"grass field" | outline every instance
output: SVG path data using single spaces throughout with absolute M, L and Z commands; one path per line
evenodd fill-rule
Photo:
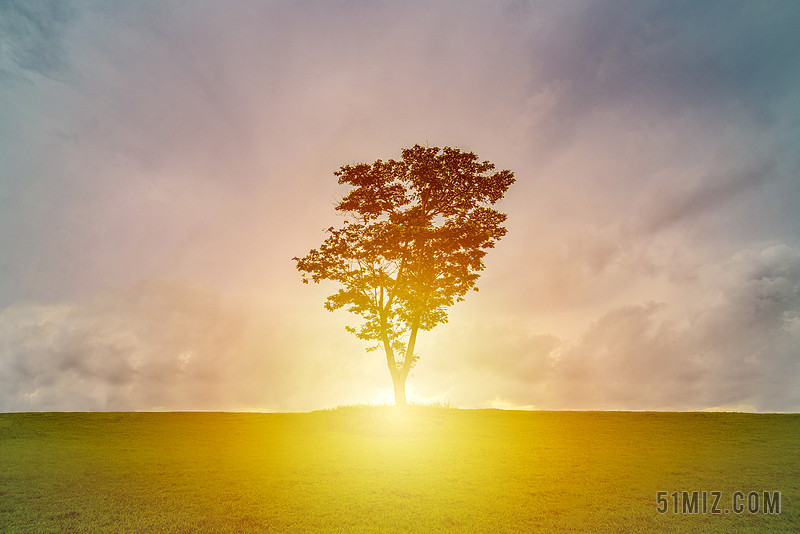
M 515 412 L 412 407 L 402 413 L 387 407 L 354 407 L 302 414 L 185 413 L 62 413 L 0 414 L 0 532 L 7 532 L 482 532 L 800 532 L 800 415 L 713 413 L 580 412 Z M 781 513 L 673 514 L 673 491 L 721 491 L 720 510 L 731 509 L 734 492 L 781 492 Z M 658 514 L 656 492 L 667 491 L 668 513 Z

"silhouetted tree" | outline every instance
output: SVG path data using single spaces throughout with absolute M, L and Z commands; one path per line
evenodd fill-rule
M 474 153 L 451 148 L 415 146 L 402 151 L 402 159 L 342 166 L 335 174 L 339 183 L 351 186 L 351 190 L 334 208 L 347 216 L 340 228 L 329 227 L 323 244 L 302 258 L 293 258 L 304 282 L 330 280 L 342 285 L 336 294 L 328 296 L 324 307 L 331 311 L 342 308 L 362 316 L 365 320 L 358 328 L 346 327 L 359 338 L 379 343 L 366 350 L 374 350 L 382 346 L 393 384 L 396 405 L 406 405 L 405 383 L 418 358 L 414 351 L 418 332 L 447 321 L 447 308 L 465 297 L 469 289 L 477 291 L 476 282 L 484 268 L 483 257 L 507 231 L 502 225 L 507 216 L 490 207 L 500 200 L 514 180 L 512 171 L 504 170 L 495 172 L 493 164 L 487 161 L 480 162 Z

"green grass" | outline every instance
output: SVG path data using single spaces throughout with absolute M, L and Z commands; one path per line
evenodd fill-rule
M 712 413 L 578 412 L 514 412 L 411 407 L 403 414 L 389 407 L 346 407 L 335 410 L 302 414 L 175 413 L 62 413 L 0 414 L 0 532 L 423 532 L 800 532 L 800 415 Z M 781 514 L 657 514 L 656 491 L 721 491 L 723 508 L 730 508 L 733 491 L 782 491 Z

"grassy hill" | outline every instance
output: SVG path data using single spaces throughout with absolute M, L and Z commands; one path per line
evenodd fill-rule
M 0 532 L 423 532 L 800 532 L 800 415 L 717 413 L 584 412 L 517 412 L 412 407 L 403 412 L 387 407 L 352 407 L 302 414 L 186 413 L 56 413 L 0 414 Z M 698 514 L 682 513 L 682 493 L 699 491 Z M 775 502 L 763 502 L 781 491 L 780 513 L 763 514 Z M 757 491 L 759 512 L 749 513 L 747 495 Z M 710 514 L 712 491 L 720 492 L 719 514 Z M 667 513 L 657 512 L 659 491 L 666 492 Z M 734 492 L 742 492 L 743 513 L 734 512 Z M 702 513 L 702 491 L 707 492 L 709 512 Z

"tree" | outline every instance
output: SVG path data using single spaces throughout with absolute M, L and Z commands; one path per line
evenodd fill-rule
M 342 287 L 326 299 L 325 308 L 332 311 L 342 308 L 363 317 L 359 328 L 345 327 L 360 339 L 377 342 L 369 351 L 383 348 L 393 384 L 396 405 L 406 405 L 405 383 L 418 358 L 414 351 L 419 330 L 428 330 L 447 321 L 447 309 L 472 290 L 477 291 L 476 283 L 484 266 L 483 257 L 507 231 L 502 225 L 507 216 L 490 207 L 502 198 L 514 179 L 511 170 L 494 171 L 495 166 L 487 161 L 480 162 L 475 154 L 448 147 L 443 148 L 416 146 L 402 151 L 402 159 L 342 166 L 335 174 L 340 184 L 353 187 L 334 208 L 346 217 L 340 228 L 327 228 L 327 237 L 318 249 L 312 249 L 306 256 L 293 258 L 304 282 L 332 280 Z

